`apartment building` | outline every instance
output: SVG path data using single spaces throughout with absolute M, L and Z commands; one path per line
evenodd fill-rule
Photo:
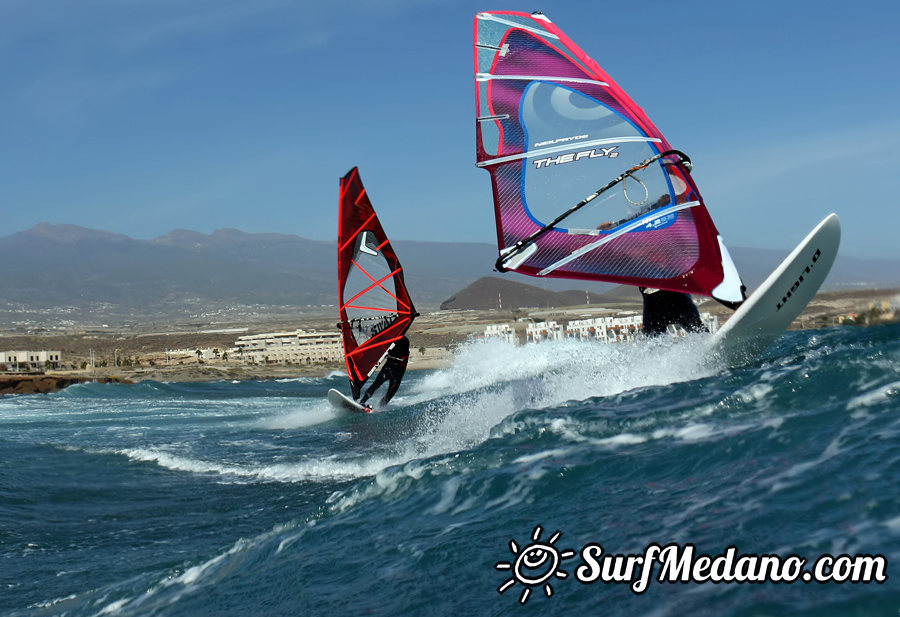
M 510 324 L 489 324 L 485 329 L 484 338 L 498 338 L 512 345 L 516 345 L 518 341 L 514 330 Z
M 565 337 L 563 326 L 555 321 L 536 322 L 526 326 L 526 342 L 530 343 L 537 342 L 555 340 L 563 340 Z
M 229 358 L 262 364 L 269 363 L 282 363 L 303 364 L 327 362 L 343 362 L 343 350 L 340 332 L 323 332 L 299 330 L 291 332 L 280 332 L 242 336 L 237 339 L 234 348 L 228 350 Z
M 600 317 L 591 319 L 575 320 L 568 323 L 565 333 L 567 338 L 582 340 L 595 340 L 606 343 L 611 343 L 635 340 L 642 330 L 642 317 L 635 315 L 628 315 L 619 317 Z
M 531 343 L 552 340 L 574 339 L 584 341 L 598 341 L 606 343 L 627 342 L 636 340 L 642 333 L 642 315 L 631 315 L 609 316 L 587 319 L 573 320 L 564 326 L 553 321 L 528 324 L 526 328 L 526 342 Z M 514 344 L 515 337 L 514 331 L 509 324 L 490 324 L 485 329 L 484 338 L 504 338 Z M 705 311 L 700 315 L 701 320 L 711 333 L 715 333 L 719 326 L 717 317 Z M 668 331 L 671 336 L 682 336 L 686 334 L 683 329 L 670 326 Z
M 47 351 L 37 351 L 16 350 L 0 352 L 0 363 L 5 364 L 8 370 L 42 370 L 48 368 L 58 369 L 60 365 L 61 352 L 57 350 Z

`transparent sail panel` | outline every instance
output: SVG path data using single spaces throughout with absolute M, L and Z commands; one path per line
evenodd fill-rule
M 397 317 L 398 300 L 391 268 L 384 256 L 376 251 L 376 246 L 370 244 L 363 250 L 357 250 L 345 281 L 344 294 L 347 318 L 353 322 L 353 331 L 357 344 L 361 344 L 391 324 Z M 361 245 L 366 234 L 362 234 L 358 241 Z

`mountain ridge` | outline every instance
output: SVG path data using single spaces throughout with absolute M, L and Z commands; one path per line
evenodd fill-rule
M 150 240 L 139 240 L 120 234 L 67 224 L 57 225 L 43 222 L 30 229 L 0 237 L 0 259 L 5 277 L 0 293 L 0 305 L 48 310 L 60 307 L 79 307 L 87 312 L 102 304 L 107 311 L 161 317 L 198 311 L 198 307 L 239 306 L 331 306 L 337 302 L 335 241 L 309 240 L 295 234 L 246 232 L 225 227 L 209 234 L 179 229 Z M 549 293 L 572 291 L 572 301 L 612 289 L 615 285 L 560 279 L 540 279 L 511 273 L 501 278 L 492 268 L 498 252 L 493 244 L 396 240 L 391 242 L 400 257 L 413 298 L 420 309 L 436 308 L 455 297 L 468 286 L 486 276 L 501 281 L 525 283 Z M 839 255 L 824 288 L 900 287 L 900 260 L 858 259 Z M 729 249 L 750 291 L 759 285 L 789 251 L 735 248 Z

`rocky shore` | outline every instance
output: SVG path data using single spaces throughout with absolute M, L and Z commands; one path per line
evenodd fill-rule
M 35 394 L 55 392 L 74 384 L 90 382 L 132 384 L 148 380 L 163 382 L 196 382 L 293 379 L 300 378 L 322 378 L 333 372 L 345 370 L 343 365 L 336 363 L 290 366 L 273 364 L 265 366 L 227 363 L 220 360 L 201 364 L 193 363 L 182 365 L 148 367 L 109 367 L 95 370 L 61 370 L 43 374 L 0 374 L 0 396 L 7 394 Z M 449 363 L 450 355 L 440 357 L 422 356 L 411 358 L 409 370 L 442 368 Z
M 25 375 L 0 375 L 0 396 L 7 394 L 35 394 L 55 392 L 74 384 L 94 381 L 100 383 L 132 383 L 128 380 L 116 377 L 83 377 L 36 374 L 29 374 Z

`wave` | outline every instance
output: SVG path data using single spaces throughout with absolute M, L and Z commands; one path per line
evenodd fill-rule
M 565 549 L 596 540 L 613 550 L 629 551 L 656 542 L 691 542 L 704 552 L 736 542 L 741 550 L 804 555 L 883 552 L 892 561 L 900 557 L 900 521 L 895 489 L 900 423 L 896 419 L 900 382 L 900 339 L 896 329 L 849 329 L 788 333 L 758 361 L 734 370 L 713 372 L 703 366 L 694 340 L 605 347 L 564 341 L 517 348 L 493 341 L 464 345 L 445 370 L 411 372 L 395 403 L 381 414 L 335 417 L 323 399 L 330 382 L 279 384 L 264 392 L 249 384 L 234 385 L 233 396 L 185 385 L 203 395 L 149 397 L 131 407 L 112 396 L 95 405 L 116 410 L 118 431 L 152 415 L 178 414 L 178 422 L 124 437 L 88 421 L 74 430 L 61 419 L 54 442 L 121 458 L 127 465 L 101 465 L 107 472 L 153 466 L 176 473 L 214 476 L 202 494 L 175 494 L 189 508 L 202 499 L 202 516 L 159 520 L 153 534 L 128 536 L 151 556 L 137 577 L 83 583 L 81 595 L 57 583 L 52 593 L 63 599 L 32 606 L 34 613 L 109 615 L 251 613 L 263 605 L 272 613 L 478 614 L 519 611 L 515 599 L 495 593 L 504 576 L 491 566 L 510 555 L 509 540 L 525 541 L 537 523 L 561 529 Z M 638 598 L 622 586 L 584 587 L 556 580 L 554 598 L 537 591 L 528 605 L 558 613 L 595 611 L 599 593 L 609 615 L 635 614 L 657 605 L 659 614 L 732 615 L 767 611 L 788 614 L 838 612 L 878 593 L 889 604 L 897 599 L 884 586 L 846 585 L 782 586 L 661 586 Z M 185 536 L 200 529 L 211 535 L 187 552 Z M 92 544 L 94 568 L 108 567 L 109 557 Z M 82 441 L 112 438 L 125 442 L 101 447 Z M 140 474 L 141 481 L 166 480 L 166 473 Z M 35 427 L 51 431 L 62 412 Z M 67 564 L 41 564 L 42 570 L 62 572 Z M 82 402 L 61 406 L 76 411 L 96 404 Z M 79 501 L 76 515 L 82 516 L 91 504 Z M 140 503 L 121 505 L 140 516 Z M 94 526 L 84 536 L 99 544 Z
M 175 471 L 202 474 L 213 474 L 240 479 L 293 483 L 314 480 L 343 480 L 371 476 L 387 467 L 403 462 L 397 459 L 371 457 L 373 458 L 345 459 L 336 456 L 326 457 L 319 460 L 307 460 L 294 462 L 263 465 L 248 464 L 244 465 L 219 461 L 212 461 L 176 454 L 159 448 L 126 448 L 113 451 L 102 451 L 97 453 L 122 455 L 133 461 L 154 463 L 163 468 Z

